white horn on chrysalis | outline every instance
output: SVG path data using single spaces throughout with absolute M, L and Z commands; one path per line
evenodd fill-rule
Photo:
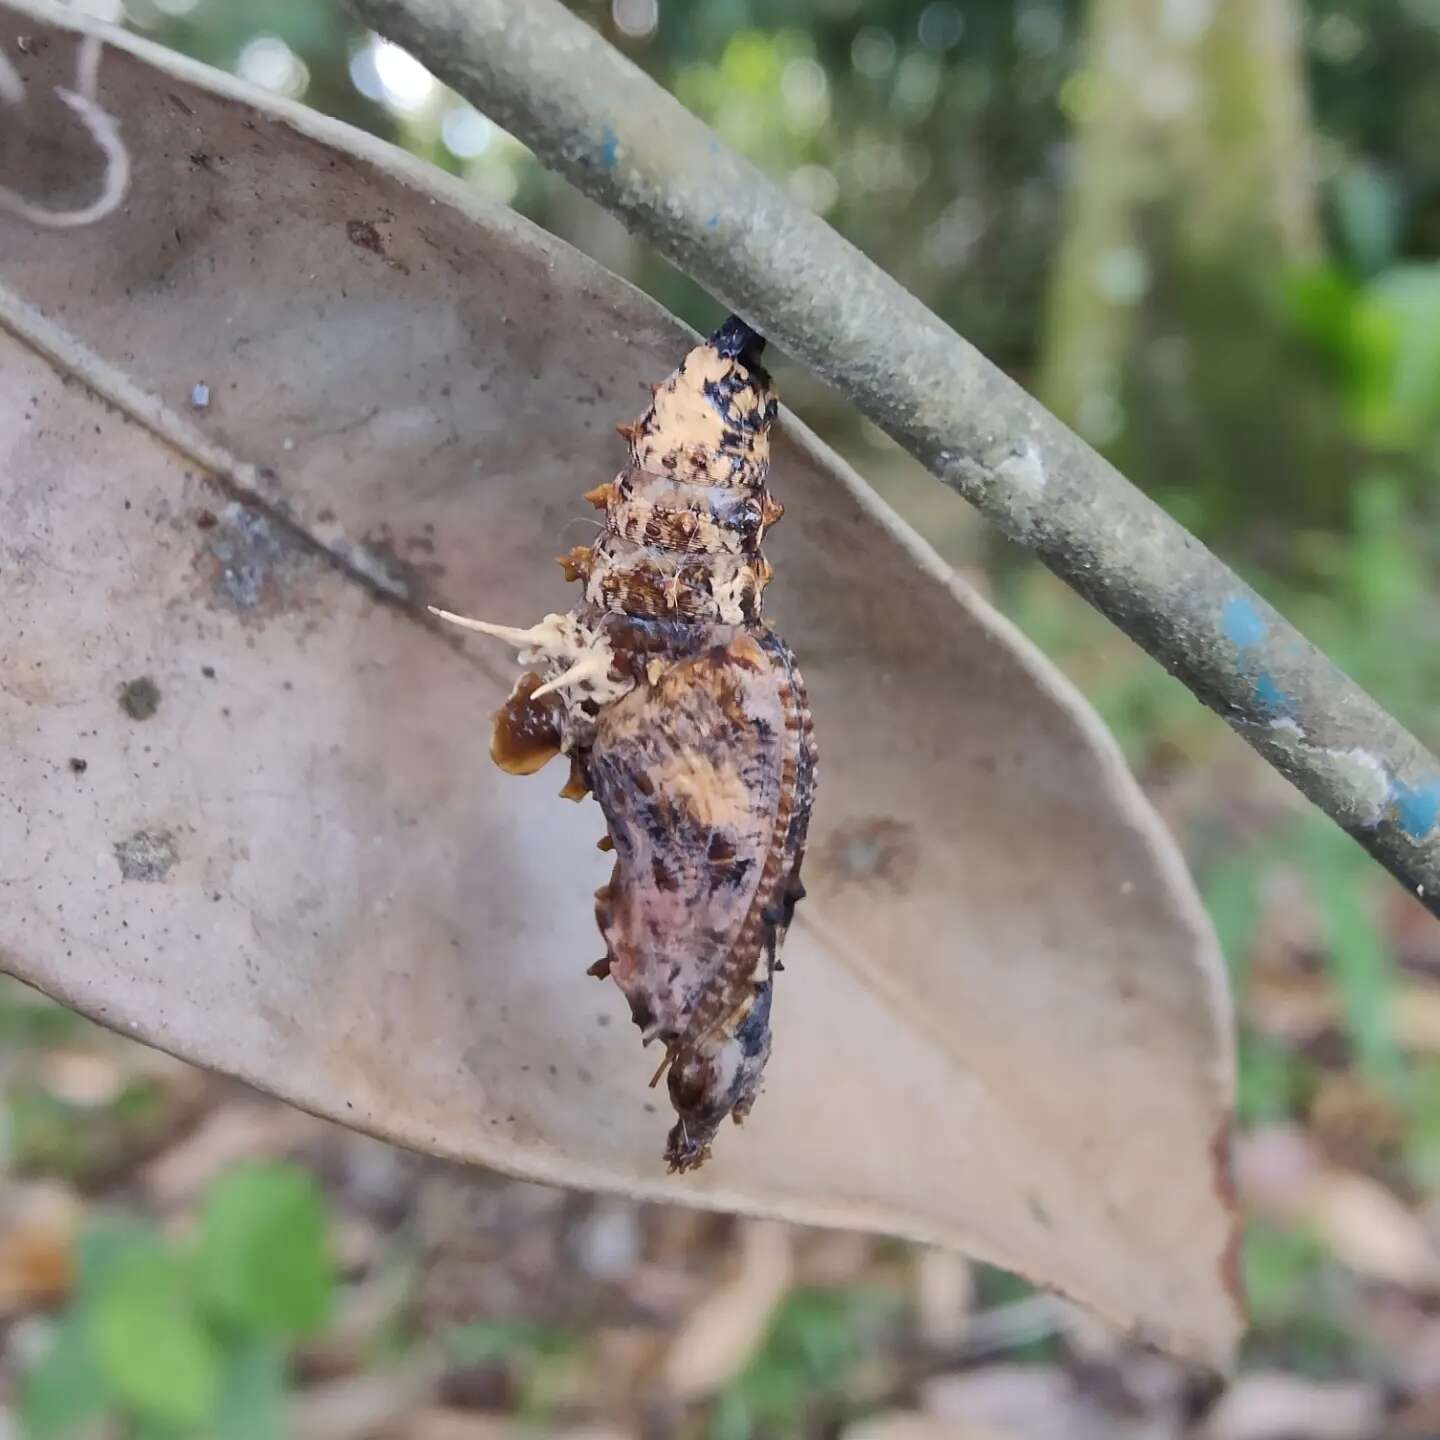
M 426 606 L 430 613 L 461 628 L 488 635 L 506 642 L 518 649 L 538 649 L 553 648 L 560 638 L 557 622 L 560 617 L 550 616 L 538 624 L 527 629 L 496 624 L 468 617 L 433 606 Z

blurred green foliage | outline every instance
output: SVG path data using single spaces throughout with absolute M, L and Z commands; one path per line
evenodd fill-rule
M 283 1434 L 288 1355 L 295 1342 L 322 1329 L 330 1312 L 334 1290 L 324 1198 L 307 1172 L 279 1162 L 238 1167 L 210 1184 L 202 1200 L 200 1234 L 194 1243 L 175 1242 L 149 1224 L 117 1217 L 93 1217 L 78 1240 L 75 1290 L 44 1355 L 25 1377 L 19 1408 L 26 1440 L 61 1440 L 106 1415 L 135 1437 L 217 1436 L 221 1440 L 278 1440 Z
M 443 1337 L 444 1349 L 451 1362 L 465 1368 L 492 1368 L 503 1373 L 514 1390 L 513 1410 L 521 1420 L 538 1424 L 545 1422 L 553 1412 L 580 1351 L 580 1337 L 564 1327 L 525 1320 L 490 1319 L 452 1327 Z
M 1345 1287 L 1328 1263 L 1324 1246 L 1305 1229 L 1252 1221 L 1246 1228 L 1242 1256 L 1243 1279 L 1249 1304 L 1252 1329 L 1247 1341 L 1253 1354 L 1313 1374 L 1332 1373 L 1355 1349 L 1356 1339 L 1344 1323 L 1346 1304 Z
M 788 1295 L 773 1320 L 761 1350 L 715 1399 L 708 1428 L 709 1440 L 745 1440 L 754 1435 L 780 1436 L 831 1431 L 855 1411 L 848 1384 L 882 1332 L 896 1322 L 900 1306 L 897 1296 L 868 1286 L 830 1289 L 800 1288 Z
M 23 1062 L 83 1037 L 90 1029 L 87 1020 L 0 976 L 0 1054 L 13 1062 L 0 1095 L 0 1164 L 21 1175 L 40 1174 L 57 1177 L 79 1184 L 95 1184 L 168 1131 L 174 1115 L 161 1087 L 144 1075 L 127 1079 L 102 1104 L 78 1104 L 55 1093 Z
M 1355 431 L 1376 449 L 1432 462 L 1440 439 L 1440 263 L 1393 265 L 1374 274 L 1350 272 L 1333 265 L 1295 275 L 1289 299 L 1298 325 L 1330 365 L 1336 386 Z
M 114 1098 L 99 1106 L 73 1104 L 33 1080 L 21 1080 L 11 1085 L 4 1117 L 6 1148 L 15 1171 L 22 1174 L 43 1173 L 82 1183 L 94 1183 L 168 1130 L 170 1116 L 161 1087 L 143 1077 L 126 1082 Z

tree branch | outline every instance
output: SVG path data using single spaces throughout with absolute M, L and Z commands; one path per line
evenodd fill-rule
M 797 205 L 557 0 L 348 0 L 355 12 L 424 63 L 790 354 L 810 366 L 1011 538 L 1028 549 L 1152 655 L 1440 916 L 1440 762 L 1216 557 L 1007 377 L 815 215 Z

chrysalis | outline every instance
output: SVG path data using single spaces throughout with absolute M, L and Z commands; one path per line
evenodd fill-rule
M 754 1102 L 770 1049 L 770 1008 L 780 946 L 802 890 L 799 877 L 814 787 L 815 745 L 803 683 L 789 648 L 761 619 L 761 595 L 772 574 L 759 545 L 783 509 L 768 493 L 769 433 L 778 407 L 760 360 L 764 339 L 733 316 L 653 391 L 652 404 L 635 423 L 617 427 L 630 452 L 618 477 L 585 497 L 606 511 L 604 536 L 559 558 L 567 578 L 585 585 L 578 606 L 525 630 L 434 612 L 514 645 L 530 667 L 494 719 L 491 755 L 504 770 L 528 775 L 562 752 L 571 761 L 570 799 L 593 792 L 609 826 L 600 848 L 615 851 L 612 880 L 596 894 L 596 914 L 607 952 L 589 973 L 617 982 L 646 1041 L 661 1040 L 676 1119 L 664 1152 L 672 1171 L 699 1166 L 726 1115 L 742 1120 Z

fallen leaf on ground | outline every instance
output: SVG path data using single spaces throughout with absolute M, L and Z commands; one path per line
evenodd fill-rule
M 1377 1388 L 1360 1382 L 1323 1382 L 1285 1374 L 1264 1372 L 1244 1375 L 1222 1395 L 1201 1430 L 1199 1440 L 1353 1440 L 1372 1440 L 1381 1433 L 1384 1413 L 1383 1397 Z
M 1440 1286 L 1440 1256 L 1422 1221 L 1382 1184 L 1366 1175 L 1330 1171 L 1319 1180 L 1300 1211 L 1337 1260 L 1365 1278 L 1431 1291 Z
M 22 1184 L 0 1185 L 0 1319 L 33 1307 L 51 1305 L 68 1294 L 72 1276 L 72 1245 L 84 1208 L 74 1192 L 57 1182 L 41 1181 Z
M 961 1344 L 969 1327 L 975 1288 L 971 1264 L 964 1258 L 948 1251 L 926 1247 L 917 1249 L 913 1255 L 916 1322 L 919 1336 L 926 1345 L 939 1349 L 953 1348 Z
M 1018 1440 L 1013 1434 L 990 1427 L 913 1412 L 894 1412 L 870 1417 L 849 1426 L 843 1431 L 843 1440 Z
M 1179 1440 L 1183 1430 L 1178 1404 L 1164 1404 L 1141 1410 L 1125 1405 L 1110 1406 L 1103 1395 L 1090 1393 L 1077 1377 L 1058 1368 L 1037 1365 L 997 1364 L 958 1374 L 939 1376 L 922 1387 L 922 1404 L 927 1413 L 942 1419 L 995 1430 L 1014 1440 Z

